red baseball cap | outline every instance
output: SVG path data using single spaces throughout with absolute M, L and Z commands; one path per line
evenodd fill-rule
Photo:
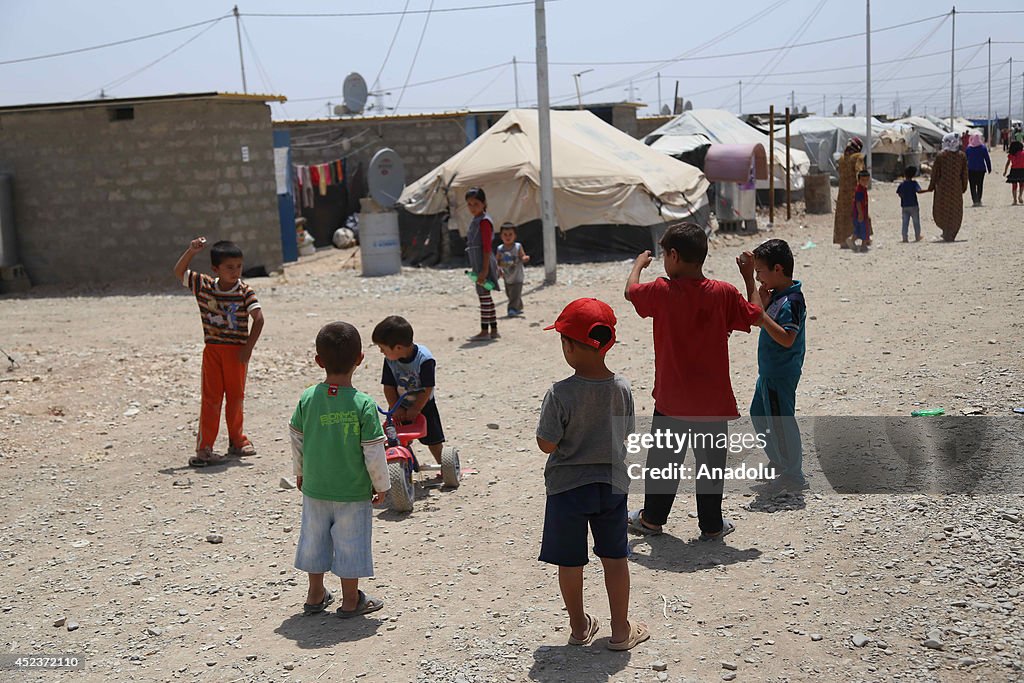
M 560 314 L 553 325 L 543 328 L 547 330 L 554 329 L 569 338 L 602 351 L 607 351 L 615 342 L 615 326 L 617 321 L 613 309 L 605 302 L 592 298 L 580 298 L 569 303 Z M 609 328 L 611 332 L 611 338 L 603 347 L 600 341 L 590 337 L 591 331 L 598 326 L 604 326 Z

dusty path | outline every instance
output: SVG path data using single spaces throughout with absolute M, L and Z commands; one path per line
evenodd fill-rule
M 87 670 L 62 674 L 66 680 L 339 681 L 657 681 L 650 664 L 662 660 L 669 681 L 934 680 L 1016 681 L 1024 677 L 1024 498 L 1019 490 L 996 496 L 838 496 L 819 491 L 788 499 L 734 492 L 724 505 L 739 527 L 724 546 L 697 545 L 692 498 L 679 498 L 668 536 L 634 542 L 632 610 L 650 624 L 654 638 L 628 655 L 570 647 L 553 569 L 536 562 L 543 511 L 543 459 L 532 437 L 541 396 L 549 383 L 568 374 L 553 334 L 541 330 L 570 298 L 593 294 L 616 307 L 621 342 L 608 361 L 632 381 L 639 411 L 650 411 L 653 374 L 650 328 L 621 298 L 627 263 L 564 266 L 556 286 L 537 289 L 539 270 L 528 270 L 527 318 L 501 322 L 502 342 L 481 348 L 461 344 L 477 323 L 474 299 L 460 271 L 407 271 L 401 276 L 367 280 L 340 266 L 348 254 L 330 251 L 287 269 L 284 276 L 253 280 L 269 321 L 250 368 L 246 426 L 261 454 L 232 466 L 198 471 L 185 467 L 196 423 L 201 337 L 194 304 L 183 291 L 105 295 L 36 290 L 31 298 L 0 299 L 0 345 L 20 361 L 20 370 L 0 374 L 0 462 L 5 491 L 0 508 L 0 636 L 8 652 L 85 654 Z M 922 201 L 927 242 L 900 245 L 895 186 L 878 184 L 872 195 L 877 241 L 865 256 L 832 248 L 830 217 L 797 217 L 773 231 L 793 244 L 809 307 L 808 356 L 798 398 L 801 415 L 905 415 L 920 405 L 1015 419 L 1010 409 L 1023 404 L 1018 232 L 1024 229 L 1024 207 L 1009 207 L 1009 191 L 992 175 L 984 209 L 967 208 L 962 242 L 937 244 L 927 195 Z M 300 495 L 277 484 L 290 471 L 284 427 L 301 389 L 319 379 L 311 358 L 315 331 L 328 320 L 345 319 L 359 326 L 369 349 L 356 383 L 379 398 L 380 355 L 368 343 L 373 323 L 392 312 L 407 316 L 438 359 L 438 400 L 447 431 L 472 473 L 457 492 L 424 491 L 411 517 L 379 512 L 375 528 L 376 578 L 367 585 L 388 604 L 375 618 L 352 623 L 331 616 L 301 618 L 305 578 L 291 567 L 299 521 Z M 739 334 L 732 341 L 732 377 L 742 411 L 749 401 L 756 372 L 756 336 Z M 740 283 L 732 257 L 768 236 L 719 239 L 709 258 L 707 274 Z M 589 608 L 606 620 L 599 564 L 587 571 Z M 941 650 L 922 646 L 932 629 L 941 630 Z M 52 680 L 56 674 L 27 673 L 17 680 Z

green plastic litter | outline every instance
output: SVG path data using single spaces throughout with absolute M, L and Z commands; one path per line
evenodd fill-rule
M 922 416 L 937 416 L 944 415 L 945 411 L 941 408 L 936 408 L 934 409 L 929 409 L 915 410 L 911 412 L 911 416 L 917 417 Z

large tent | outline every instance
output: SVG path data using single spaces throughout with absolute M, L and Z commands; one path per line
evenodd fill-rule
M 769 136 L 749 125 L 728 111 L 708 109 L 686 111 L 646 136 L 645 141 L 651 148 L 677 158 L 684 158 L 709 144 L 761 144 L 765 150 L 769 150 Z M 803 189 L 803 176 L 809 172 L 810 160 L 802 150 L 790 148 L 791 188 L 796 191 Z M 785 160 L 786 151 L 784 141 L 778 134 L 775 140 L 775 161 L 773 170 L 776 189 L 784 189 L 786 175 Z M 757 180 L 757 189 L 769 189 L 768 180 Z
M 838 176 L 836 161 L 853 137 L 866 138 L 866 124 L 864 118 L 854 117 L 808 117 L 796 120 L 791 127 L 795 143 L 806 151 L 819 172 Z M 886 176 L 897 177 L 906 165 L 918 165 L 921 148 L 918 134 L 912 126 L 899 124 L 886 124 L 872 118 L 871 150 L 873 157 L 873 171 L 883 180 Z
M 586 111 L 551 111 L 551 131 L 556 223 L 562 232 L 581 226 L 606 225 L 651 226 L 691 216 L 707 205 L 706 195 L 709 185 L 700 170 L 659 153 Z M 500 120 L 467 147 L 405 189 L 398 203 L 413 214 L 427 215 L 451 212 L 451 223 L 464 236 L 471 218 L 463 199 L 467 189 L 478 186 L 486 190 L 489 212 L 498 224 L 508 221 L 518 225 L 540 218 L 540 147 L 537 110 L 509 110 Z

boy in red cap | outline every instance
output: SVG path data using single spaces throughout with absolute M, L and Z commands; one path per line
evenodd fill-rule
M 606 647 L 612 650 L 629 650 L 650 637 L 647 625 L 627 620 L 630 584 L 628 564 L 627 507 L 628 478 L 625 463 L 625 439 L 634 429 L 634 409 L 629 382 L 606 368 L 605 353 L 614 344 L 616 318 L 610 306 L 596 299 L 582 298 L 569 303 L 549 329 L 559 331 L 564 359 L 575 371 L 573 375 L 552 385 L 544 397 L 536 435 L 539 448 L 549 456 L 544 470 L 547 497 L 542 544 L 539 560 L 559 566 L 559 586 L 571 622 L 570 645 L 589 645 L 600 627 L 596 618 L 583 610 L 583 568 L 588 562 L 587 533 L 588 525 L 594 537 L 594 552 L 602 561 L 611 615 L 611 637 Z
M 666 277 L 640 285 L 640 273 L 653 262 L 649 250 L 636 257 L 624 294 L 641 317 L 652 318 L 655 356 L 654 416 L 651 432 L 668 431 L 674 435 L 673 442 L 685 444 L 680 453 L 676 448 L 649 448 L 646 467 L 660 469 L 684 462 L 687 443 L 694 449 L 695 458 L 696 501 L 701 540 L 718 540 L 736 529 L 733 523 L 722 516 L 723 480 L 720 475 L 727 462 L 728 421 L 739 417 L 729 373 L 728 341 L 731 330 L 749 332 L 752 325 L 759 324 L 763 309 L 748 302 L 732 284 L 705 278 L 702 269 L 709 247 L 704 229 L 690 222 L 671 225 L 660 240 Z M 647 480 L 644 508 L 628 514 L 630 530 L 647 535 L 660 534 L 670 512 L 678 486 L 678 480 Z M 709 475 L 701 477 L 702 465 Z

